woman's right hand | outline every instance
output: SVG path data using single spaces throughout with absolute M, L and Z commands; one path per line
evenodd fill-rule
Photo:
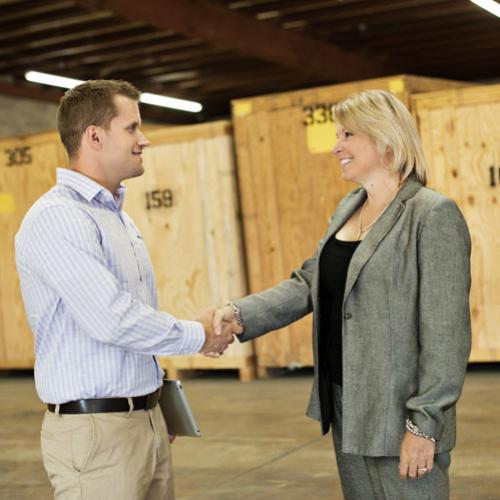
M 226 305 L 216 310 L 216 311 L 213 317 L 213 328 L 216 335 L 220 335 L 230 330 L 232 334 L 239 335 L 243 333 L 243 327 L 239 325 L 237 319 L 234 314 L 233 308 L 230 305 Z

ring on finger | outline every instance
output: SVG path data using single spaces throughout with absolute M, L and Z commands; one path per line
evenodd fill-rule
M 428 468 L 426 467 L 422 468 L 418 468 L 418 472 L 421 473 L 426 473 L 428 470 Z

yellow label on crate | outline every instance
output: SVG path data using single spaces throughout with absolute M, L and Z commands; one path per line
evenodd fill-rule
M 392 93 L 400 93 L 404 91 L 405 85 L 403 80 L 401 79 L 394 79 L 389 81 L 389 91 Z
M 307 141 L 307 145 L 310 153 L 317 154 L 332 152 L 337 140 L 336 135 L 336 126 L 334 122 L 329 121 L 324 123 L 315 123 L 306 127 Z
M 249 101 L 238 101 L 233 103 L 233 112 L 234 116 L 241 117 L 251 113 L 252 109 L 252 103 Z
M 0 193 L 0 214 L 8 214 L 14 212 L 15 209 L 14 198 L 13 194 L 9 193 Z

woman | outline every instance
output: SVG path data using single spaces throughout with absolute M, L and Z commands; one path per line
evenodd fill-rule
M 245 341 L 282 327 L 313 311 L 314 317 L 313 335 L 315 378 L 308 415 L 321 421 L 323 434 L 332 426 L 338 469 L 345 498 L 349 500 L 388 499 L 447 499 L 449 495 L 448 474 L 450 451 L 455 446 L 455 404 L 460 396 L 470 350 L 470 237 L 463 215 L 452 200 L 426 187 L 426 163 L 413 119 L 402 103 L 387 91 L 370 90 L 355 95 L 334 107 L 333 112 L 338 129 L 338 140 L 333 153 L 339 158 L 344 180 L 356 182 L 360 186 L 342 199 L 315 254 L 287 280 L 265 291 L 239 300 L 218 310 L 214 317 L 216 331 L 230 327 Z

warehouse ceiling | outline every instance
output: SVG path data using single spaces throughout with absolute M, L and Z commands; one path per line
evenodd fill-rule
M 142 90 L 198 101 L 204 105 L 204 111 L 196 115 L 180 112 L 147 110 L 149 117 L 179 123 L 204 120 L 229 114 L 229 100 L 242 97 L 405 72 L 418 75 L 473 80 L 499 77 L 500 20 L 466 0 L 150 0 L 0 0 L 0 92 L 42 99 L 57 100 L 62 92 L 40 85 L 27 83 L 23 75 L 28 69 L 81 79 L 102 78 L 121 78 L 131 81 Z

